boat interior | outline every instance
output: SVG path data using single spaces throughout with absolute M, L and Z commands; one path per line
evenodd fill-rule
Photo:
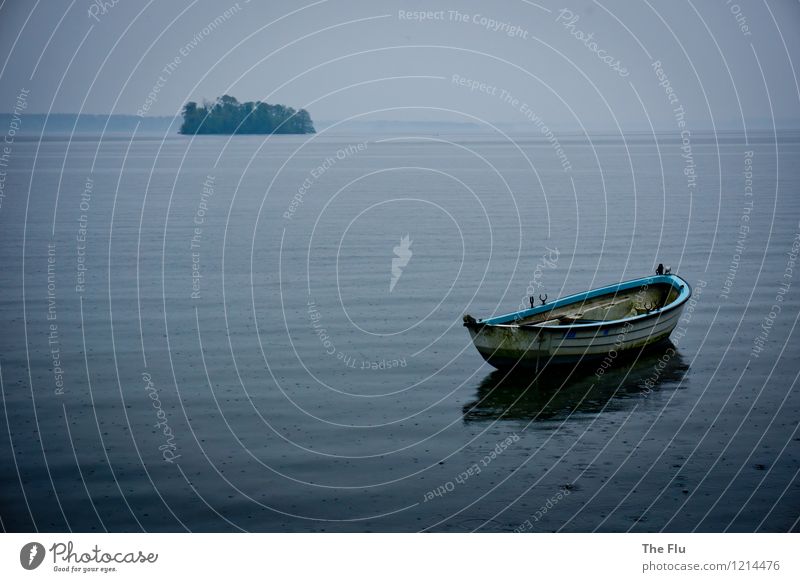
M 541 310 L 516 320 L 517 325 L 558 326 L 620 320 L 645 314 L 662 308 L 676 300 L 680 291 L 668 283 L 659 283 L 646 286 L 640 286 L 582 299 L 549 309 Z

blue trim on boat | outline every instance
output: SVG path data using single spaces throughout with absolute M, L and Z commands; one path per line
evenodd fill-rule
M 589 291 L 575 294 L 559 299 L 551 303 L 479 321 L 478 324 L 489 325 L 505 325 L 520 326 L 517 321 L 525 318 L 552 310 L 556 308 L 604 295 L 609 295 L 644 285 L 669 284 L 680 292 L 678 297 L 670 303 L 660 308 L 641 315 L 616 320 L 587 323 L 576 323 L 559 325 L 526 324 L 522 326 L 528 328 L 558 329 L 571 328 L 589 328 L 601 326 L 609 326 L 627 322 L 640 321 L 671 310 L 683 304 L 691 297 L 692 291 L 690 285 L 684 280 L 676 275 L 669 274 L 645 277 L 615 284 Z

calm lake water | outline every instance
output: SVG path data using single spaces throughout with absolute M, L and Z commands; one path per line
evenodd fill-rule
M 11 531 L 418 531 L 797 531 L 800 514 L 800 408 L 797 322 L 800 311 L 800 272 L 794 262 L 800 242 L 800 136 L 793 134 L 694 134 L 688 147 L 673 135 L 562 137 L 560 159 L 550 142 L 529 136 L 400 136 L 321 134 L 316 136 L 167 138 L 118 136 L 18 141 L 13 145 L 0 214 L 0 261 L 3 267 L 0 355 L 4 415 L 0 415 L 0 519 Z M 673 345 L 617 365 L 598 378 L 594 368 L 505 376 L 482 362 L 460 321 L 465 312 L 481 317 L 517 310 L 530 293 L 558 296 L 649 274 L 660 261 L 691 283 L 695 293 Z

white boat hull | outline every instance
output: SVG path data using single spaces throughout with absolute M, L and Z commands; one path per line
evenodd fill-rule
M 492 319 L 467 325 L 473 342 L 480 355 L 490 364 L 501 369 L 517 366 L 538 368 L 550 364 L 575 364 L 604 358 L 610 354 L 618 355 L 631 350 L 639 350 L 666 340 L 679 322 L 686 299 L 690 296 L 690 288 L 686 297 L 652 313 L 620 320 L 583 325 L 522 325 L 511 322 L 491 323 Z

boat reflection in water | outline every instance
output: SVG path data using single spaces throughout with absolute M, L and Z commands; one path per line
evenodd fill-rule
M 497 369 L 485 377 L 478 388 L 476 400 L 463 406 L 464 422 L 488 420 L 527 420 L 534 421 L 557 420 L 576 414 L 588 414 L 623 408 L 635 398 L 640 398 L 654 391 L 677 385 L 689 367 L 672 342 L 668 342 L 649 349 L 638 356 L 615 361 L 598 376 L 597 372 L 602 366 L 594 363 L 576 368 L 560 366 L 543 368 L 537 376 L 529 369 L 511 373 Z

